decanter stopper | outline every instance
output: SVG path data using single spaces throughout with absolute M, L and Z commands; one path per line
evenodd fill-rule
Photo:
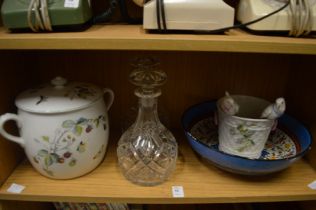
M 167 74 L 158 68 L 159 63 L 155 60 L 151 58 L 143 58 L 137 60 L 137 62 L 133 65 L 135 69 L 131 73 L 129 78 L 131 83 L 139 87 L 135 91 L 135 95 L 139 97 L 139 105 L 137 118 L 133 125 L 124 132 L 119 141 L 117 151 L 119 165 L 124 176 L 131 182 L 141 185 L 150 186 L 159 184 L 165 181 L 175 169 L 178 150 L 177 142 L 172 134 L 160 121 L 157 112 L 157 97 L 162 93 L 158 87 L 162 85 L 166 82 Z
M 159 96 L 161 93 L 160 89 L 157 89 L 157 87 L 161 86 L 166 82 L 167 78 L 167 76 L 165 72 L 158 68 L 160 64 L 157 59 L 151 58 L 137 58 L 134 63 L 131 65 L 135 67 L 135 68 L 130 74 L 129 79 L 131 83 L 139 87 L 135 90 L 135 94 L 140 97 L 144 96 L 145 95 L 150 95 Z

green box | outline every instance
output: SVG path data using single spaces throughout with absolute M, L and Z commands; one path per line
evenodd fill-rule
M 49 14 L 53 30 L 62 31 L 80 30 L 86 27 L 92 17 L 92 13 L 90 4 L 89 0 L 79 0 L 78 7 L 73 7 L 65 6 L 65 2 L 77 1 L 75 0 L 47 0 Z M 4 0 L 3 5 L 2 3 L 1 13 L 4 26 L 8 28 L 13 31 L 17 31 L 22 30 L 29 29 L 27 18 L 27 13 L 29 5 L 31 0 Z

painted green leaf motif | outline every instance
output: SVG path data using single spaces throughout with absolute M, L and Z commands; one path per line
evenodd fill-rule
M 34 155 L 33 160 L 35 163 L 39 163 L 38 159 L 37 159 Z
M 76 123 L 72 120 L 67 120 L 63 122 L 62 125 L 63 128 L 72 128 Z
M 80 136 L 81 135 L 83 130 L 82 126 L 78 125 L 76 125 L 74 130 L 74 134 L 78 136 Z
M 38 154 L 37 152 L 38 156 L 42 157 L 46 157 L 48 155 L 48 151 L 43 149 L 39 151 L 38 150 Z
M 43 169 L 48 175 L 53 176 L 54 176 L 53 172 L 44 168 Z
M 53 164 L 53 159 L 51 155 L 47 155 L 44 159 L 45 166 L 48 167 Z
M 246 138 L 250 138 L 252 135 L 252 134 L 248 132 L 249 133 L 245 133 L 242 135 Z
M 80 153 L 82 153 L 86 151 L 86 144 L 82 142 L 81 141 L 77 148 L 77 151 Z
M 79 124 L 84 125 L 88 123 L 88 120 L 84 118 L 81 117 L 77 122 L 76 124 Z
M 78 97 L 81 98 L 86 99 L 86 95 L 79 93 L 78 92 Z
M 49 142 L 49 137 L 47 136 L 42 136 L 42 140 L 46 142 Z
M 72 167 L 76 165 L 77 160 L 76 159 L 72 159 L 69 163 L 68 165 Z
M 98 128 L 99 124 L 99 119 L 95 119 L 94 122 L 95 123 L 97 128 Z
M 53 163 L 57 163 L 59 158 L 59 155 L 55 153 L 54 153 L 50 154 L 50 155 L 52 159 Z
M 37 139 L 35 137 L 34 141 L 38 143 L 42 143 Z

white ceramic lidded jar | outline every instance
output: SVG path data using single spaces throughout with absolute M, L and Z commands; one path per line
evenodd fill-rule
M 57 179 L 69 179 L 84 175 L 97 167 L 103 159 L 107 148 L 109 132 L 109 124 L 107 112 L 113 103 L 114 97 L 113 91 L 107 88 L 102 89 L 91 84 L 75 82 L 68 82 L 65 78 L 57 77 L 48 84 L 22 92 L 16 99 L 15 103 L 18 108 L 18 115 L 8 113 L 0 116 L 0 132 L 4 137 L 21 145 L 24 149 L 27 157 L 33 166 L 38 172 L 47 177 Z M 4 124 L 10 120 L 16 121 L 20 132 L 20 137 L 14 136 L 8 133 L 4 129 Z M 104 93 L 108 95 L 106 104 L 103 99 Z

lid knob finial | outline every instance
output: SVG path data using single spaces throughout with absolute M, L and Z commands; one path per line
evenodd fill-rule
M 51 83 L 54 87 L 55 85 L 55 88 L 63 88 L 67 83 L 67 79 L 63 78 L 64 77 L 57 76 L 57 77 L 52 80 L 51 79 Z

